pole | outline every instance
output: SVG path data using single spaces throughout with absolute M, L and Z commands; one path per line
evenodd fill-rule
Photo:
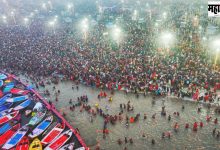
M 217 49 L 217 53 L 215 59 L 214 66 L 214 70 L 216 70 L 216 66 L 218 58 L 219 50 L 220 49 Z

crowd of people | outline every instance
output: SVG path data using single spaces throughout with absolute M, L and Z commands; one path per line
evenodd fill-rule
M 180 97 L 187 96 L 196 100 L 202 100 L 212 102 L 219 99 L 217 93 L 220 88 L 220 68 L 210 63 L 205 55 L 203 49 L 199 51 L 192 49 L 188 52 L 189 47 L 183 45 L 189 40 L 188 35 L 196 28 L 189 25 L 184 29 L 179 29 L 178 20 L 180 12 L 183 7 L 171 11 L 172 15 L 161 28 L 171 28 L 175 31 L 178 30 L 181 41 L 178 42 L 178 48 L 175 44 L 175 50 L 161 47 L 156 41 L 158 34 L 154 34 L 154 23 L 155 19 L 148 19 L 149 23 L 143 28 L 135 21 L 129 20 L 126 13 L 123 14 L 125 22 L 123 27 L 126 32 L 126 35 L 123 40 L 114 42 L 104 36 L 103 33 L 109 30 L 103 21 L 98 21 L 94 28 L 90 31 L 83 35 L 76 25 L 69 25 L 64 22 L 60 22 L 60 28 L 45 31 L 42 20 L 34 19 L 27 27 L 20 25 L 10 26 L 0 25 L 0 68 L 4 68 L 7 71 L 15 74 L 19 72 L 28 75 L 35 83 L 36 87 L 41 86 L 45 87 L 45 79 L 50 78 L 52 83 L 58 84 L 56 79 L 59 75 L 64 80 L 71 80 L 90 86 L 112 91 L 117 90 L 124 90 L 126 93 L 131 92 L 135 93 L 138 99 L 140 92 L 146 96 L 149 91 L 155 95 L 162 96 L 173 95 Z M 93 118 L 97 115 L 101 116 L 104 120 L 103 129 L 103 140 L 108 132 L 107 124 L 115 125 L 118 121 L 126 120 L 125 125 L 128 129 L 130 123 L 138 122 L 141 116 L 146 121 L 147 115 L 138 113 L 133 116 L 124 115 L 124 112 L 133 112 L 135 108 L 129 100 L 126 104 L 122 103 L 119 105 L 120 113 L 112 115 L 108 114 L 108 106 L 104 109 L 97 104 L 95 109 L 89 104 L 87 94 L 77 98 L 77 103 L 73 103 L 72 99 L 69 100 L 69 107 L 70 111 L 74 111 L 76 107 L 80 107 L 80 113 L 84 110 L 90 114 L 90 122 L 93 122 Z M 128 143 L 133 144 L 133 139 L 125 137 L 124 140 L 118 138 L 117 143 L 120 145 Z M 168 122 L 172 119 L 171 114 L 167 115 L 166 108 L 162 106 L 161 117 L 167 116 Z M 197 132 L 198 126 L 203 127 L 203 122 L 194 122 L 192 129 Z M 162 139 L 166 137 L 171 138 L 171 132 L 162 132 Z M 214 129 L 212 134 L 218 138 L 220 136 L 220 132 Z M 178 133 L 179 125 L 177 121 L 172 128 Z M 102 97 L 107 98 L 106 92 L 98 94 L 99 101 Z M 57 90 L 55 100 L 59 101 L 58 97 L 61 91 Z M 180 112 L 174 112 L 173 117 L 180 117 Z M 190 128 L 189 123 L 185 123 L 185 129 Z M 155 120 L 157 115 L 155 112 L 151 118 Z M 151 139 L 152 146 L 156 143 L 155 139 Z M 46 90 L 45 95 L 50 96 L 50 92 Z M 206 122 L 212 119 L 207 115 Z M 216 117 L 214 124 L 219 123 Z M 113 101 L 112 97 L 109 97 L 109 102 Z M 157 33 L 164 29 L 157 29 Z M 156 103 L 153 99 L 152 104 Z M 147 136 L 143 133 L 143 137 Z M 202 91 L 205 94 L 201 95 Z M 152 18 L 157 17 L 153 15 Z M 78 91 L 78 84 L 76 88 Z
M 1 52 L 1 68 L 7 68 L 15 72 L 17 71 L 29 74 L 35 76 L 51 77 L 55 74 L 59 74 L 63 75 L 65 79 L 73 80 L 77 80 L 84 84 L 101 88 L 106 88 L 110 90 L 120 90 L 131 91 L 135 93 L 153 91 L 158 95 L 162 95 L 169 92 L 181 96 L 187 95 L 199 99 L 198 94 L 201 89 L 206 89 L 207 100 L 211 100 L 217 96 L 215 92 L 220 88 L 219 70 L 213 70 L 212 65 L 207 63 L 207 59 L 203 58 L 199 53 L 182 51 L 174 52 L 170 52 L 165 55 L 156 50 L 151 50 L 147 51 L 143 49 L 143 40 L 137 38 L 139 33 L 133 33 L 134 28 L 129 31 L 133 38 L 129 37 L 127 39 L 135 41 L 131 47 L 123 43 L 118 52 L 112 51 L 109 45 L 101 38 L 100 33 L 104 27 L 100 24 L 98 29 L 93 31 L 93 36 L 85 41 L 76 37 L 80 34 L 76 30 L 70 33 L 68 29 L 64 30 L 59 30 L 54 34 L 47 34 L 42 31 L 36 24 L 33 23 L 34 31 L 25 30 L 22 26 L 6 27 L 0 29 L 1 36 L 0 38 Z M 184 88 L 188 92 L 182 92 Z M 145 54 L 141 54 L 144 50 Z

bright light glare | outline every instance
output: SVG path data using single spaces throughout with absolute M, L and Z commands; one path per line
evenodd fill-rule
M 88 23 L 88 19 L 86 18 L 85 17 L 82 21 L 81 25 L 83 32 L 87 32 L 89 27 Z
M 46 8 L 46 3 L 43 3 L 42 6 L 45 10 Z
M 159 43 L 163 44 L 163 46 L 168 47 L 168 48 L 174 44 L 175 40 L 174 35 L 172 33 L 168 32 L 163 32 L 160 37 L 159 39 Z
M 137 10 L 134 10 L 134 15 L 137 15 Z
M 212 45 L 214 50 L 219 51 L 220 47 L 220 39 L 217 39 L 213 41 Z
M 6 20 L 8 18 L 4 15 L 2 16 L 3 20 Z
M 70 9 L 74 6 L 72 4 L 68 4 L 67 7 L 67 9 Z
M 165 11 L 163 14 L 163 18 L 166 19 L 167 17 L 167 13 Z
M 99 10 L 99 13 L 102 13 L 102 7 L 100 6 L 98 6 Z
M 54 26 L 55 24 L 55 22 L 54 21 L 50 21 L 49 24 L 50 26 Z
M 116 26 L 113 28 L 112 35 L 114 40 L 117 41 L 118 44 L 121 39 L 122 33 L 122 32 L 120 28 Z
M 12 17 L 14 14 L 14 12 L 12 10 L 11 13 Z
M 116 27 L 115 29 L 115 33 L 118 34 L 121 32 L 120 28 Z
M 108 35 L 108 32 L 104 32 L 103 34 L 104 36 Z
M 55 15 L 54 20 L 54 22 L 56 22 L 58 17 L 59 16 Z
M 25 25 L 29 20 L 28 18 L 24 18 Z
M 30 14 L 30 17 L 33 17 L 34 15 L 34 13 L 32 11 Z

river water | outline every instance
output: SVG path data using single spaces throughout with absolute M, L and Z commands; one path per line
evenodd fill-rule
M 151 150 L 155 149 L 166 150 L 179 150 L 188 149 L 192 150 L 199 149 L 210 149 L 208 150 L 220 149 L 219 139 L 212 135 L 212 130 L 216 128 L 220 130 L 219 124 L 215 125 L 213 121 L 206 122 L 206 116 L 210 115 L 214 118 L 220 119 L 219 115 L 215 115 L 213 109 L 208 110 L 205 106 L 202 106 L 202 111 L 199 113 L 197 112 L 198 104 L 172 98 L 156 98 L 156 103 L 152 105 L 152 98 L 149 94 L 145 97 L 141 94 L 138 99 L 133 93 L 127 95 L 123 92 L 115 92 L 113 96 L 113 101 L 109 102 L 105 99 L 98 100 L 97 96 L 101 90 L 95 88 L 87 87 L 83 85 L 79 85 L 79 89 L 77 92 L 75 83 L 69 82 L 61 82 L 55 87 L 61 91 L 58 102 L 55 101 L 54 90 L 51 88 L 55 85 L 48 85 L 44 88 L 40 88 L 41 94 L 47 88 L 51 92 L 51 96 L 46 98 L 52 100 L 58 110 L 67 114 L 65 118 L 67 119 L 74 128 L 79 128 L 82 137 L 88 146 L 94 149 L 98 141 L 100 142 L 101 149 L 106 150 L 118 150 L 123 149 L 126 147 L 130 150 Z M 125 120 L 118 122 L 114 125 L 108 124 L 107 128 L 111 131 L 104 140 L 100 131 L 103 127 L 103 118 L 98 115 L 95 117 L 93 123 L 90 122 L 89 116 L 86 111 L 80 112 L 80 108 L 78 106 L 73 112 L 69 110 L 69 99 L 73 98 L 73 101 L 77 102 L 77 97 L 84 95 L 85 94 L 88 96 L 90 105 L 94 107 L 97 102 L 106 113 L 105 106 L 109 107 L 108 113 L 112 115 L 118 114 L 120 112 L 119 103 L 125 103 L 126 105 L 129 100 L 134 107 L 134 112 L 124 112 L 123 116 L 127 115 L 131 117 L 139 113 L 141 114 L 139 121 L 130 125 L 127 129 L 125 126 Z M 201 120 L 204 124 L 204 128 L 199 128 L 197 132 L 192 131 L 192 126 L 195 121 L 200 122 Z M 164 104 L 168 115 L 170 114 L 172 118 L 169 122 L 167 117 L 160 116 L 161 108 Z M 162 132 L 166 132 L 171 130 L 172 134 L 170 139 L 167 138 L 163 139 L 161 138 Z M 128 138 L 133 138 L 134 144 L 124 143 L 124 139 L 125 135 Z M 180 126 L 178 132 L 174 132 L 173 127 L 176 121 Z M 118 145 L 117 141 L 120 137 L 123 141 L 123 145 Z M 180 117 L 173 116 L 173 112 L 180 112 Z M 190 129 L 185 129 L 185 123 L 190 123 Z M 148 115 L 146 120 L 142 119 L 145 112 Z M 152 119 L 151 116 L 156 112 L 156 119 Z M 155 145 L 150 144 L 152 139 L 156 141 Z M 144 132 L 147 137 L 141 137 Z M 185 109 L 183 111 L 181 106 L 184 105 Z M 111 95 L 110 92 L 107 92 L 108 96 Z M 75 86 L 74 90 L 72 90 L 72 86 Z

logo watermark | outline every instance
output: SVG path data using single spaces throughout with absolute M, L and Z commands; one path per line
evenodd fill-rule
M 208 17 L 220 17 L 220 1 L 208 1 Z

